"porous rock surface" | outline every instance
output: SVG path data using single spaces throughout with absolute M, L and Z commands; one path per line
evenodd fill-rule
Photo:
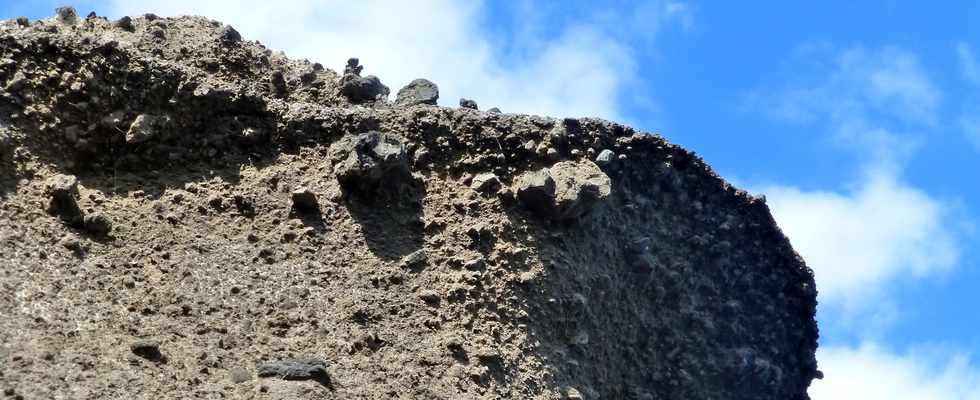
M 390 102 L 380 79 L 362 79 L 356 59 L 345 75 L 267 49 L 223 24 L 200 17 L 162 18 L 151 14 L 114 21 L 61 8 L 52 19 L 0 21 L 0 373 L 0 387 L 9 398 L 490 399 L 803 399 L 816 371 L 815 290 L 812 275 L 775 224 L 764 202 L 728 185 L 694 155 L 653 135 L 598 119 L 564 119 L 480 111 L 469 101 L 460 109 L 434 106 L 430 101 Z

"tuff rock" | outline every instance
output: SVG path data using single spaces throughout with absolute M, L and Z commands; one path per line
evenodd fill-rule
M 388 102 L 380 79 L 362 78 L 359 59 L 339 72 L 310 61 L 292 59 L 236 34 L 227 25 L 201 17 L 132 16 L 115 22 L 62 10 L 52 17 L 34 21 L 0 21 L 0 226 L 0 390 L 23 398 L 556 399 L 724 399 L 803 400 L 817 369 L 816 293 L 812 273 L 777 226 L 764 201 L 726 183 L 700 158 L 661 137 L 608 121 L 480 111 L 466 101 L 463 108 Z

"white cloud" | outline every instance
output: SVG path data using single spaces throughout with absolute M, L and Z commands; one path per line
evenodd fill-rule
M 414 78 L 425 77 L 440 85 L 440 104 L 454 106 L 460 97 L 472 98 L 485 108 L 497 106 L 508 112 L 522 112 L 561 116 L 598 116 L 619 120 L 619 98 L 637 77 L 631 46 L 615 35 L 615 27 L 601 24 L 572 24 L 560 27 L 558 34 L 541 37 L 539 30 L 518 26 L 507 32 L 516 41 L 502 44 L 491 32 L 500 33 L 499 26 L 484 26 L 484 7 L 482 3 L 441 0 L 398 2 L 369 0 L 359 1 L 279 1 L 111 0 L 111 15 L 138 14 L 150 11 L 162 15 L 199 14 L 231 24 L 247 38 L 259 40 L 271 48 L 285 50 L 290 56 L 307 58 L 334 69 L 341 69 L 347 58 L 355 56 L 361 59 L 367 73 L 378 75 L 394 92 Z M 664 20 L 674 20 L 688 14 L 673 6 L 672 11 L 658 16 Z
M 935 354 L 929 351 L 911 352 L 907 354 L 895 354 L 874 343 L 867 343 L 857 347 L 832 347 L 819 349 L 817 355 L 821 370 L 826 374 L 823 380 L 815 380 L 808 391 L 813 400 L 980 400 L 980 372 L 975 365 L 971 365 L 967 354 Z
M 788 88 L 768 88 L 750 94 L 749 101 L 753 108 L 760 110 L 777 119 L 794 123 L 821 124 L 847 145 L 859 144 L 863 150 L 872 151 L 879 157 L 900 157 L 909 150 L 901 143 L 914 141 L 914 132 L 907 132 L 910 126 L 919 129 L 932 127 L 937 119 L 937 111 L 942 101 L 942 94 L 931 82 L 915 55 L 898 48 L 885 48 L 870 51 L 859 47 L 837 52 L 822 46 L 807 46 L 800 51 L 800 59 L 792 63 L 794 76 L 811 64 L 821 65 L 825 68 L 816 72 L 817 79 L 808 82 L 800 80 L 789 82 Z M 826 64 L 820 64 L 823 59 L 832 60 Z
M 840 308 L 850 314 L 869 311 L 865 307 L 871 305 L 877 306 L 883 291 L 889 283 L 902 276 L 918 278 L 942 273 L 953 268 L 958 258 L 956 243 L 945 210 L 946 204 L 903 182 L 892 169 L 872 169 L 865 172 L 857 185 L 844 192 L 822 191 L 806 191 L 790 186 L 770 185 L 759 189 L 766 197 L 774 217 L 793 245 L 814 271 L 822 307 Z
M 814 270 L 822 308 L 836 307 L 853 316 L 858 312 L 878 313 L 865 307 L 879 301 L 891 282 L 900 277 L 924 277 L 951 270 L 958 260 L 955 231 L 945 210 L 948 205 L 902 180 L 902 167 L 920 142 L 924 132 L 932 128 L 942 96 L 924 72 L 914 54 L 895 48 L 872 50 L 855 48 L 828 55 L 824 47 L 815 47 L 815 51 L 803 52 L 806 57 L 822 57 L 832 60 L 813 82 L 794 82 L 794 86 L 770 96 L 768 112 L 775 117 L 793 122 L 808 123 L 816 129 L 827 131 L 848 149 L 855 150 L 863 165 L 851 185 L 833 190 L 807 190 L 785 185 L 768 185 L 757 188 L 766 195 L 775 218 L 796 249 Z

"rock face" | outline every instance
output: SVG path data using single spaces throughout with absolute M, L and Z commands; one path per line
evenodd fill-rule
M 342 73 L 271 51 L 222 24 L 198 17 L 163 18 L 150 14 L 112 21 L 63 9 L 47 20 L 0 21 L 0 280 L 0 390 L 21 398 L 560 399 L 807 399 L 806 388 L 816 375 L 815 289 L 812 274 L 777 227 L 765 203 L 721 180 L 701 159 L 659 137 L 606 121 L 483 112 L 467 101 L 463 110 L 387 100 L 381 80 L 362 78 L 360 62 L 352 60 Z

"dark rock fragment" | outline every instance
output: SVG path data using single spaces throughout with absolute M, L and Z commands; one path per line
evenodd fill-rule
M 495 107 L 493 107 L 487 110 L 487 112 L 491 114 L 501 114 L 502 112 L 499 108 Z
M 84 216 L 83 226 L 85 230 L 93 235 L 100 237 L 105 237 L 111 232 L 112 228 L 111 220 L 101 212 L 95 212 Z
M 226 25 L 223 29 L 220 38 L 223 42 L 230 43 L 235 43 L 241 41 L 242 37 L 240 33 L 230 25 Z
M 402 258 L 401 262 L 402 266 L 409 268 L 414 268 L 419 267 L 423 265 L 427 262 L 427 254 L 423 249 L 419 249 L 409 254 Z
M 439 97 L 439 93 L 438 86 L 434 83 L 425 79 L 416 79 L 411 82 L 400 90 L 397 95 L 395 103 L 401 105 L 407 106 L 419 104 L 423 104 L 436 105 Z
M 407 154 L 402 138 L 394 134 L 372 131 L 353 136 L 347 136 L 336 143 L 330 148 L 334 159 L 334 172 L 342 186 L 348 189 L 362 189 L 366 190 L 375 189 L 383 181 L 391 179 L 397 180 L 411 177 Z
M 540 213 L 548 213 L 553 207 L 556 189 L 555 182 L 548 169 L 542 169 L 537 171 L 529 172 L 518 178 L 516 191 L 518 199 L 529 208 Z
M 159 342 L 150 340 L 137 340 L 130 345 L 130 350 L 136 355 L 145 359 L 157 362 L 166 360 L 161 352 Z
M 478 107 L 477 103 L 473 100 L 464 98 L 460 98 L 459 105 L 461 108 L 465 108 L 477 110 L 479 108 Z
M 48 212 L 52 214 L 57 215 L 67 224 L 78 227 L 83 223 L 84 216 L 82 211 L 79 207 L 76 199 L 78 195 L 77 180 L 73 175 L 56 175 L 48 180 L 46 186 L 50 201 L 48 207 Z
M 283 72 L 279 70 L 275 70 L 270 75 L 269 81 L 273 94 L 277 97 L 283 97 L 287 92 L 287 84 Z
M 494 173 L 481 173 L 473 177 L 470 187 L 474 190 L 485 193 L 491 192 L 499 188 L 500 184 L 499 178 Z
M 363 69 L 363 66 L 359 65 L 359 58 L 349 58 L 345 67 L 344 71 L 344 75 L 352 74 L 351 75 L 359 76 Z
M 21 16 L 22 17 L 17 17 L 16 20 L 17 25 L 21 26 L 22 27 L 27 27 L 30 25 L 30 21 L 27 17 Z
M 325 361 L 317 358 L 296 358 L 262 363 L 258 365 L 257 376 L 264 378 L 276 378 L 284 380 L 314 380 L 322 383 L 326 383 L 330 380 L 329 375 L 326 369 L 327 365 Z
M 315 194 L 309 189 L 301 186 L 292 192 L 291 197 L 293 208 L 302 212 L 313 212 L 319 209 L 319 205 Z
M 68 6 L 65 6 L 56 8 L 56 14 L 60 22 L 67 25 L 73 25 L 77 23 L 78 17 L 76 10 L 72 7 Z
M 132 32 L 135 30 L 135 26 L 133 25 L 132 18 L 128 16 L 123 16 L 114 22 L 113 25 L 115 27 L 121 29 L 125 31 Z
M 378 77 L 371 75 L 364 77 L 349 74 L 342 77 L 340 87 L 341 93 L 351 101 L 355 103 L 380 100 L 386 98 L 390 92 L 389 88 L 381 83 Z

